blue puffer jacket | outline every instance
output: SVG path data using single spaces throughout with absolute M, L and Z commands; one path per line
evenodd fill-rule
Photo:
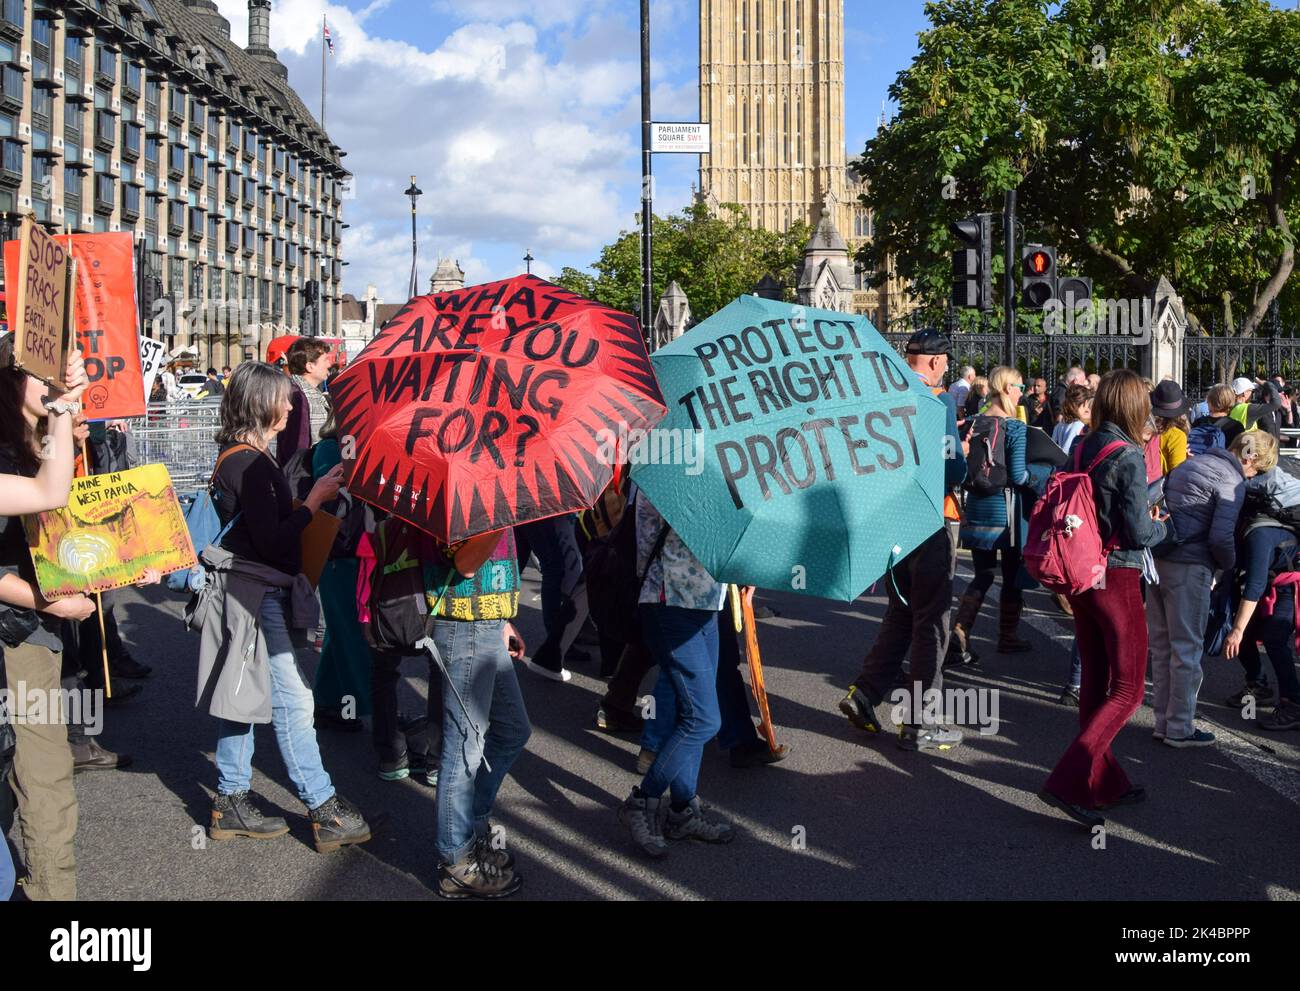
M 1153 547 L 1165 540 L 1167 531 L 1164 523 L 1151 518 L 1147 498 L 1146 466 L 1141 448 L 1114 423 L 1107 421 L 1098 429 L 1087 435 L 1076 445 L 1081 447 L 1081 464 L 1086 468 L 1105 446 L 1115 441 L 1123 441 L 1125 446 L 1108 456 L 1092 472 L 1094 496 L 1097 509 L 1099 533 L 1104 544 L 1116 537 L 1117 549 L 1108 556 L 1107 567 L 1141 569 L 1143 565 L 1143 549 Z
M 1165 555 L 1164 559 L 1172 562 L 1201 564 L 1225 569 L 1232 569 L 1236 560 L 1234 532 L 1244 501 L 1247 484 L 1239 460 L 1225 449 L 1211 448 L 1179 465 L 1167 477 L 1164 489 L 1166 502 L 1179 543 Z

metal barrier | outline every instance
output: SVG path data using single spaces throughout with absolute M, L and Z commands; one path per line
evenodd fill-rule
M 1281 436 L 1281 443 L 1279 451 L 1282 456 L 1300 458 L 1300 428 L 1281 428 L 1279 432 Z
M 166 465 L 176 492 L 180 495 L 201 490 L 207 484 L 215 465 L 218 449 L 215 438 L 220 422 L 220 403 L 151 403 L 143 417 L 134 418 L 128 421 L 140 464 L 159 463 Z

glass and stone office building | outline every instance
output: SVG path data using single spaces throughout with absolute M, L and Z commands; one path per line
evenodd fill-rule
M 238 45 L 212 0 L 0 0 L 0 234 L 11 239 L 28 212 L 55 232 L 130 231 L 136 236 L 139 288 L 146 305 L 157 292 L 165 298 L 145 332 L 164 338 L 173 352 L 192 348 L 202 365 L 234 364 L 243 357 L 261 357 L 270 338 L 286 333 L 338 334 L 341 321 L 341 200 L 349 178 L 342 155 L 288 83 L 286 70 L 269 46 L 271 0 L 249 0 L 249 43 Z

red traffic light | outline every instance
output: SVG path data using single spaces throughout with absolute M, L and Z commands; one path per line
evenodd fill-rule
M 1053 260 L 1048 252 L 1041 250 L 1031 252 L 1025 256 L 1024 262 L 1025 274 L 1039 276 L 1050 274 Z

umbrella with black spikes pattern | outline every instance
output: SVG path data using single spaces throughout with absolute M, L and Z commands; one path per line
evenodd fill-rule
M 448 543 L 509 526 L 590 507 L 611 479 L 613 467 L 633 432 L 650 428 L 667 413 L 636 319 L 531 275 L 495 283 L 413 298 L 330 385 L 349 492 Z

